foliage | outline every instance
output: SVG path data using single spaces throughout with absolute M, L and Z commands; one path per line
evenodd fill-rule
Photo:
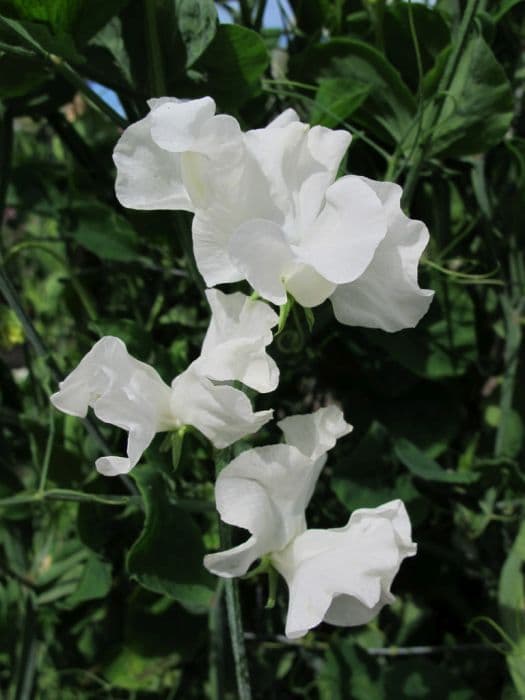
M 294 107 L 304 120 L 352 131 L 347 171 L 404 183 L 406 210 L 426 222 L 432 234 L 421 277 L 437 293 L 429 313 L 416 329 L 392 334 L 337 325 L 327 303 L 306 319 L 298 306 L 288 308 L 287 324 L 270 349 L 282 372 L 276 395 L 256 397 L 258 410 L 275 406 L 281 415 L 311 410 L 329 399 L 339 402 L 355 429 L 332 454 L 308 514 L 313 527 L 345 523 L 348 510 L 402 497 L 413 520 L 419 555 L 405 563 L 395 585 L 398 601 L 367 627 L 339 629 L 324 625 L 297 645 L 282 642 L 287 593 L 281 585 L 273 611 L 264 610 L 267 583 L 263 575 L 240 582 L 254 697 L 267 698 L 412 698 L 460 700 L 525 697 L 524 528 L 525 482 L 522 324 L 525 305 L 522 210 L 525 193 L 525 123 L 523 103 L 525 5 L 518 0 L 438 0 L 432 7 L 395 0 L 291 0 L 296 22 L 286 27 L 278 48 L 276 33 L 261 27 L 265 0 L 243 0 L 233 25 L 218 25 L 213 1 L 121 0 L 0 0 L 0 208 L 3 212 L 0 252 L 0 445 L 0 685 L 8 698 L 235 698 L 235 679 L 223 605 L 223 588 L 199 565 L 203 553 L 218 548 L 218 528 L 213 508 L 214 460 L 195 433 L 186 434 L 176 471 L 167 445 L 158 437 L 130 478 L 108 479 L 95 474 L 93 463 L 109 446 L 114 453 L 122 438 L 118 431 L 54 414 L 47 401 L 57 384 L 102 334 L 119 334 L 136 357 L 155 365 L 168 382 L 198 354 L 209 314 L 191 252 L 189 223 L 185 216 L 123 210 L 114 198 L 111 153 L 122 127 L 147 113 L 146 98 L 166 94 L 187 97 L 210 95 L 247 128 L 261 126 L 286 107 Z M 100 98 L 91 80 L 117 92 L 124 117 Z M 280 439 L 272 424 L 255 439 L 262 444 Z

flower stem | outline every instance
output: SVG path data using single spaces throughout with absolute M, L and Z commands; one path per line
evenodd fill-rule
M 148 56 L 150 83 L 150 87 L 152 94 L 156 97 L 161 97 L 166 95 L 166 89 L 161 51 L 160 46 L 156 10 L 158 5 L 152 0 L 144 0 L 147 38 Z
M 238 583 L 237 579 L 225 579 L 224 586 L 228 623 L 230 634 L 236 674 L 237 687 L 239 700 L 251 700 L 252 696 L 245 642 Z M 229 549 L 232 545 L 231 528 L 220 520 L 219 527 L 221 550 Z M 231 449 L 226 449 L 219 452 L 216 459 L 216 475 L 218 475 L 224 466 L 230 461 Z
M 426 137 L 421 140 L 415 150 L 414 158 L 405 181 L 402 202 L 403 207 L 409 208 L 417 185 L 420 171 L 425 161 L 431 138 L 442 111 L 444 100 L 453 80 L 468 38 L 470 33 L 471 26 L 479 8 L 481 0 L 468 0 L 458 31 L 453 44 L 453 50 L 447 62 L 436 93 L 437 97 L 430 106 L 427 120 Z

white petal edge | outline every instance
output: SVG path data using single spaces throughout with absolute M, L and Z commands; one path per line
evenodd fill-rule
M 212 442 L 215 447 L 222 449 L 242 438 L 258 431 L 273 415 L 273 410 L 254 412 L 248 397 L 241 391 L 229 386 L 216 384 L 201 374 L 197 360 L 172 382 L 171 409 L 181 423 L 195 427 Z
M 180 156 L 166 151 L 159 147 L 151 138 L 152 115 L 153 111 L 173 102 L 172 97 L 150 101 L 152 110 L 146 117 L 125 129 L 115 147 L 113 157 L 117 170 L 115 189 L 117 198 L 124 207 L 140 210 L 182 210 L 193 211 L 193 205 L 183 183 Z
M 376 250 L 372 261 L 363 274 L 355 281 L 338 287 L 330 297 L 337 320 L 345 324 L 380 329 L 390 332 L 415 327 L 428 310 L 434 294 L 433 290 L 421 289 L 418 283 L 418 263 L 429 239 L 428 229 L 423 222 L 407 218 L 400 208 L 401 188 L 394 183 L 374 181 L 366 178 L 361 178 L 379 197 L 386 213 L 388 226 L 387 234 Z
M 276 423 L 283 432 L 287 444 L 293 445 L 309 458 L 316 460 L 335 446 L 337 440 L 351 432 L 354 428 L 345 421 L 341 409 L 335 405 L 319 408 L 315 413 L 290 416 Z
M 358 177 L 349 175 L 341 178 L 327 189 L 325 205 L 298 247 L 297 254 L 301 261 L 314 267 L 318 273 L 333 283 L 340 284 L 350 282 L 361 276 L 370 263 L 379 244 L 386 234 L 387 228 L 386 216 L 380 201 L 375 191 Z
M 216 505 L 222 520 L 231 525 L 248 530 L 251 536 L 242 546 L 240 553 L 238 548 L 211 555 L 205 561 L 205 565 L 216 574 L 223 576 L 242 576 L 257 558 L 281 549 L 306 528 L 304 513 L 322 464 L 312 461 L 291 445 L 270 445 L 248 450 L 242 453 L 226 466 L 218 476 L 215 488 Z
M 331 530 L 308 530 L 294 539 L 286 549 L 272 555 L 272 562 L 287 581 L 290 596 L 286 627 L 286 635 L 290 638 L 299 638 L 324 620 L 332 624 L 346 626 L 363 624 L 373 618 L 384 605 L 393 601 L 390 588 L 404 558 L 416 554 L 416 546 L 411 540 L 409 518 L 403 503 L 397 499 L 374 509 L 361 509 L 354 512 L 345 527 Z

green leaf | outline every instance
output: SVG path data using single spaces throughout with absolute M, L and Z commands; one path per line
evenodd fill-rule
M 354 113 L 354 119 L 365 126 L 368 132 L 375 132 L 382 136 L 390 135 L 392 141 L 400 140 L 413 119 L 415 111 L 415 100 L 396 70 L 385 58 L 383 54 L 369 44 L 356 39 L 336 38 L 324 43 L 316 44 L 301 55 L 291 65 L 291 78 L 311 83 L 315 77 L 344 80 L 347 91 L 351 86 L 353 90 L 368 88 L 369 92 L 368 98 Z
M 497 8 L 492 10 L 492 15 L 495 22 L 499 22 L 510 10 L 519 4 L 520 4 L 525 0 L 500 0 L 497 5 Z
M 10 17 L 25 22 L 46 24 L 52 35 L 57 37 L 72 34 L 77 41 L 84 41 L 101 29 L 130 0 L 0 0 L 0 11 Z
M 0 5 L 0 11 L 10 13 L 19 19 L 47 23 L 54 32 L 69 31 L 79 11 L 80 7 L 85 0 L 1 0 Z
M 165 657 L 146 657 L 125 646 L 110 663 L 103 670 L 104 675 L 111 684 L 117 687 L 132 691 L 164 692 L 178 688 L 181 678 L 181 670 L 176 667 L 177 659 L 176 655 Z
M 111 564 L 102 560 L 97 555 L 92 554 L 87 560 L 76 590 L 64 601 L 63 607 L 71 609 L 87 601 L 105 597 L 110 590 L 112 581 L 111 572 Z
M 507 657 L 507 662 L 512 679 L 520 697 L 525 697 L 525 579 L 523 571 L 525 564 L 525 524 L 523 521 L 501 571 L 498 592 L 498 601 L 502 625 L 504 630 L 514 645 L 509 651 Z
M 134 470 L 132 474 L 144 500 L 145 510 L 145 519 L 143 531 L 128 553 L 127 568 L 129 575 L 146 588 L 155 592 L 168 595 L 181 603 L 184 607 L 193 612 L 207 612 L 213 594 L 214 579 L 203 567 L 204 548 L 200 531 L 189 514 L 168 500 L 168 487 L 162 473 L 146 465 Z
M 95 202 L 76 205 L 73 210 L 77 218 L 78 223 L 76 228 L 73 232 L 74 239 L 85 248 L 102 259 L 123 262 L 133 261 L 139 258 L 138 246 L 139 242 L 138 236 L 125 219 L 107 206 Z
M 438 55 L 450 43 L 450 30 L 441 13 L 434 8 L 414 3 L 410 8 L 407 2 L 390 4 L 384 16 L 383 31 L 386 57 L 400 73 L 405 82 L 416 92 L 418 84 L 418 71 L 414 43 L 410 27 L 410 11 L 413 18 L 415 32 L 418 40 L 423 70 L 424 74 L 431 69 Z
M 212 96 L 216 97 L 224 109 L 234 109 L 260 92 L 260 80 L 269 63 L 269 55 L 263 40 L 256 32 L 237 25 L 220 25 L 212 42 L 193 66 L 206 75 L 207 83 L 207 88 Z
M 310 119 L 311 124 L 320 124 L 331 129 L 351 116 L 356 109 L 360 107 L 370 93 L 370 87 L 365 85 L 357 85 L 351 81 L 344 78 L 326 79 L 319 80 L 319 87 L 317 91 Z
M 477 355 L 474 305 L 467 291 L 457 285 L 446 288 L 442 294 L 439 289 L 428 315 L 418 327 L 395 334 L 386 334 L 379 331 L 363 331 L 373 344 L 383 347 L 392 357 L 411 372 L 432 380 L 463 375 L 476 359 Z
M 511 87 L 504 70 L 483 38 L 479 36 L 471 40 L 463 53 L 449 90 L 444 100 L 438 123 L 432 128 L 431 145 L 431 155 L 440 154 L 458 156 L 478 153 L 488 149 L 500 141 L 508 130 L 513 116 L 514 106 Z M 422 123 L 425 129 L 425 116 Z
M 412 443 L 405 439 L 398 439 L 394 445 L 394 451 L 399 460 L 415 475 L 425 480 L 444 483 L 459 484 L 468 484 L 477 480 L 480 475 L 467 471 L 449 471 L 444 469 L 434 460 L 428 457 L 422 452 Z
M 186 51 L 186 65 L 191 66 L 202 54 L 212 41 L 217 29 L 217 10 L 213 0 L 178 0 L 176 7 L 178 26 Z

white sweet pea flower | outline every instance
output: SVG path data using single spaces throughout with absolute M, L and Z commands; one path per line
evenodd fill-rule
M 339 408 L 332 406 L 319 409 L 315 414 L 292 416 L 278 423 L 292 444 L 273 445 L 251 449 L 242 453 L 223 469 L 217 479 L 215 487 L 216 505 L 222 520 L 227 523 L 248 530 L 252 536 L 242 544 L 227 551 L 205 556 L 204 564 L 214 574 L 227 577 L 244 575 L 255 560 L 272 552 L 281 550 L 295 537 L 306 530 L 305 509 L 312 495 L 319 473 L 325 462 L 324 448 L 329 449 L 335 445 L 336 440 L 349 432 L 352 428 L 344 420 Z M 317 441 L 313 445 L 310 435 Z
M 429 240 L 428 230 L 423 222 L 410 219 L 402 212 L 400 202 L 402 191 L 397 184 L 386 182 L 379 182 L 362 177 L 362 181 L 375 191 L 380 200 L 387 218 L 387 234 L 378 247 L 370 264 L 361 276 L 353 282 L 338 286 L 330 297 L 335 316 L 341 323 L 379 329 L 392 332 L 415 326 L 427 311 L 434 295 L 434 291 L 420 288 L 418 282 L 418 262 Z
M 276 445 L 248 450 L 237 457 L 219 473 L 215 489 L 217 508 L 223 521 L 249 531 L 251 535 L 245 542 L 229 550 L 205 556 L 204 564 L 211 572 L 224 577 L 243 576 L 256 559 L 266 557 L 287 581 L 290 596 L 286 627 L 287 637 L 294 638 L 302 636 L 322 621 L 345 626 L 364 624 L 373 618 L 384 605 L 393 601 L 390 587 L 403 559 L 416 553 L 416 546 L 412 543 L 410 522 L 403 503 L 397 500 L 374 509 L 361 509 L 354 512 L 345 527 L 325 530 L 306 530 L 305 512 L 320 471 L 326 459 L 326 450 L 334 446 L 337 439 L 352 430 L 336 407 L 330 406 L 310 415 L 289 417 L 279 423 L 289 444 Z
M 275 391 L 279 380 L 279 370 L 274 360 L 264 350 L 273 340 L 272 328 L 278 324 L 278 317 L 268 304 L 258 300 L 254 300 L 239 292 L 227 295 L 217 290 L 206 290 L 206 296 L 212 310 L 212 318 L 202 346 L 201 355 L 198 361 L 199 370 L 208 377 L 217 381 L 237 380 L 261 393 Z
M 377 615 L 383 606 L 394 601 L 390 588 L 404 558 L 416 555 L 416 545 L 412 542 L 410 521 L 403 503 L 398 499 L 373 509 L 360 509 L 353 512 L 346 526 L 332 529 L 312 529 L 298 535 L 284 550 L 272 553 L 271 561 L 287 582 L 289 593 L 289 604 L 286 625 L 286 635 L 290 638 L 299 638 L 323 621 L 340 626 L 353 626 L 367 623 Z
M 117 169 L 116 194 L 122 205 L 133 209 L 156 210 L 161 209 L 194 211 L 196 205 L 206 194 L 208 179 L 219 164 L 228 165 L 235 159 L 241 139 L 240 127 L 235 119 L 228 115 L 215 115 L 215 102 L 209 97 L 193 100 L 181 100 L 166 97 L 149 101 L 150 112 L 145 118 L 131 125 L 124 131 L 115 148 L 113 156 Z
M 290 416 L 278 422 L 279 428 L 283 431 L 286 443 L 295 446 L 305 455 L 314 460 L 321 458 L 326 459 L 326 453 L 335 446 L 337 440 L 351 432 L 354 428 L 345 421 L 341 410 L 335 404 L 319 409 L 311 414 L 298 415 Z
M 244 133 L 244 156 L 231 171 L 230 180 L 215 191 L 213 181 L 206 206 L 197 209 L 193 227 L 194 246 L 197 265 L 208 285 L 247 279 L 260 296 L 276 304 L 285 304 L 288 290 L 304 307 L 316 306 L 329 297 L 338 285 L 354 281 L 365 271 L 387 230 L 386 215 L 374 190 L 359 178 L 348 176 L 335 180 L 339 165 L 351 139 L 350 134 L 319 126 L 311 127 L 300 122 L 293 110 L 288 110 L 266 127 Z
M 137 463 L 157 432 L 174 430 L 184 425 L 190 425 L 198 429 L 218 448 L 223 448 L 248 434 L 255 432 L 272 417 L 272 411 L 253 412 L 249 399 L 240 391 L 229 386 L 216 385 L 200 372 L 195 362 L 168 386 L 153 368 L 129 355 L 124 343 L 118 338 L 107 336 L 100 339 L 59 386 L 59 391 L 51 396 L 52 404 L 63 413 L 85 418 L 89 406 L 99 419 L 128 431 L 127 457 L 107 456 L 96 460 L 96 469 L 104 475 L 112 476 L 129 472 Z

